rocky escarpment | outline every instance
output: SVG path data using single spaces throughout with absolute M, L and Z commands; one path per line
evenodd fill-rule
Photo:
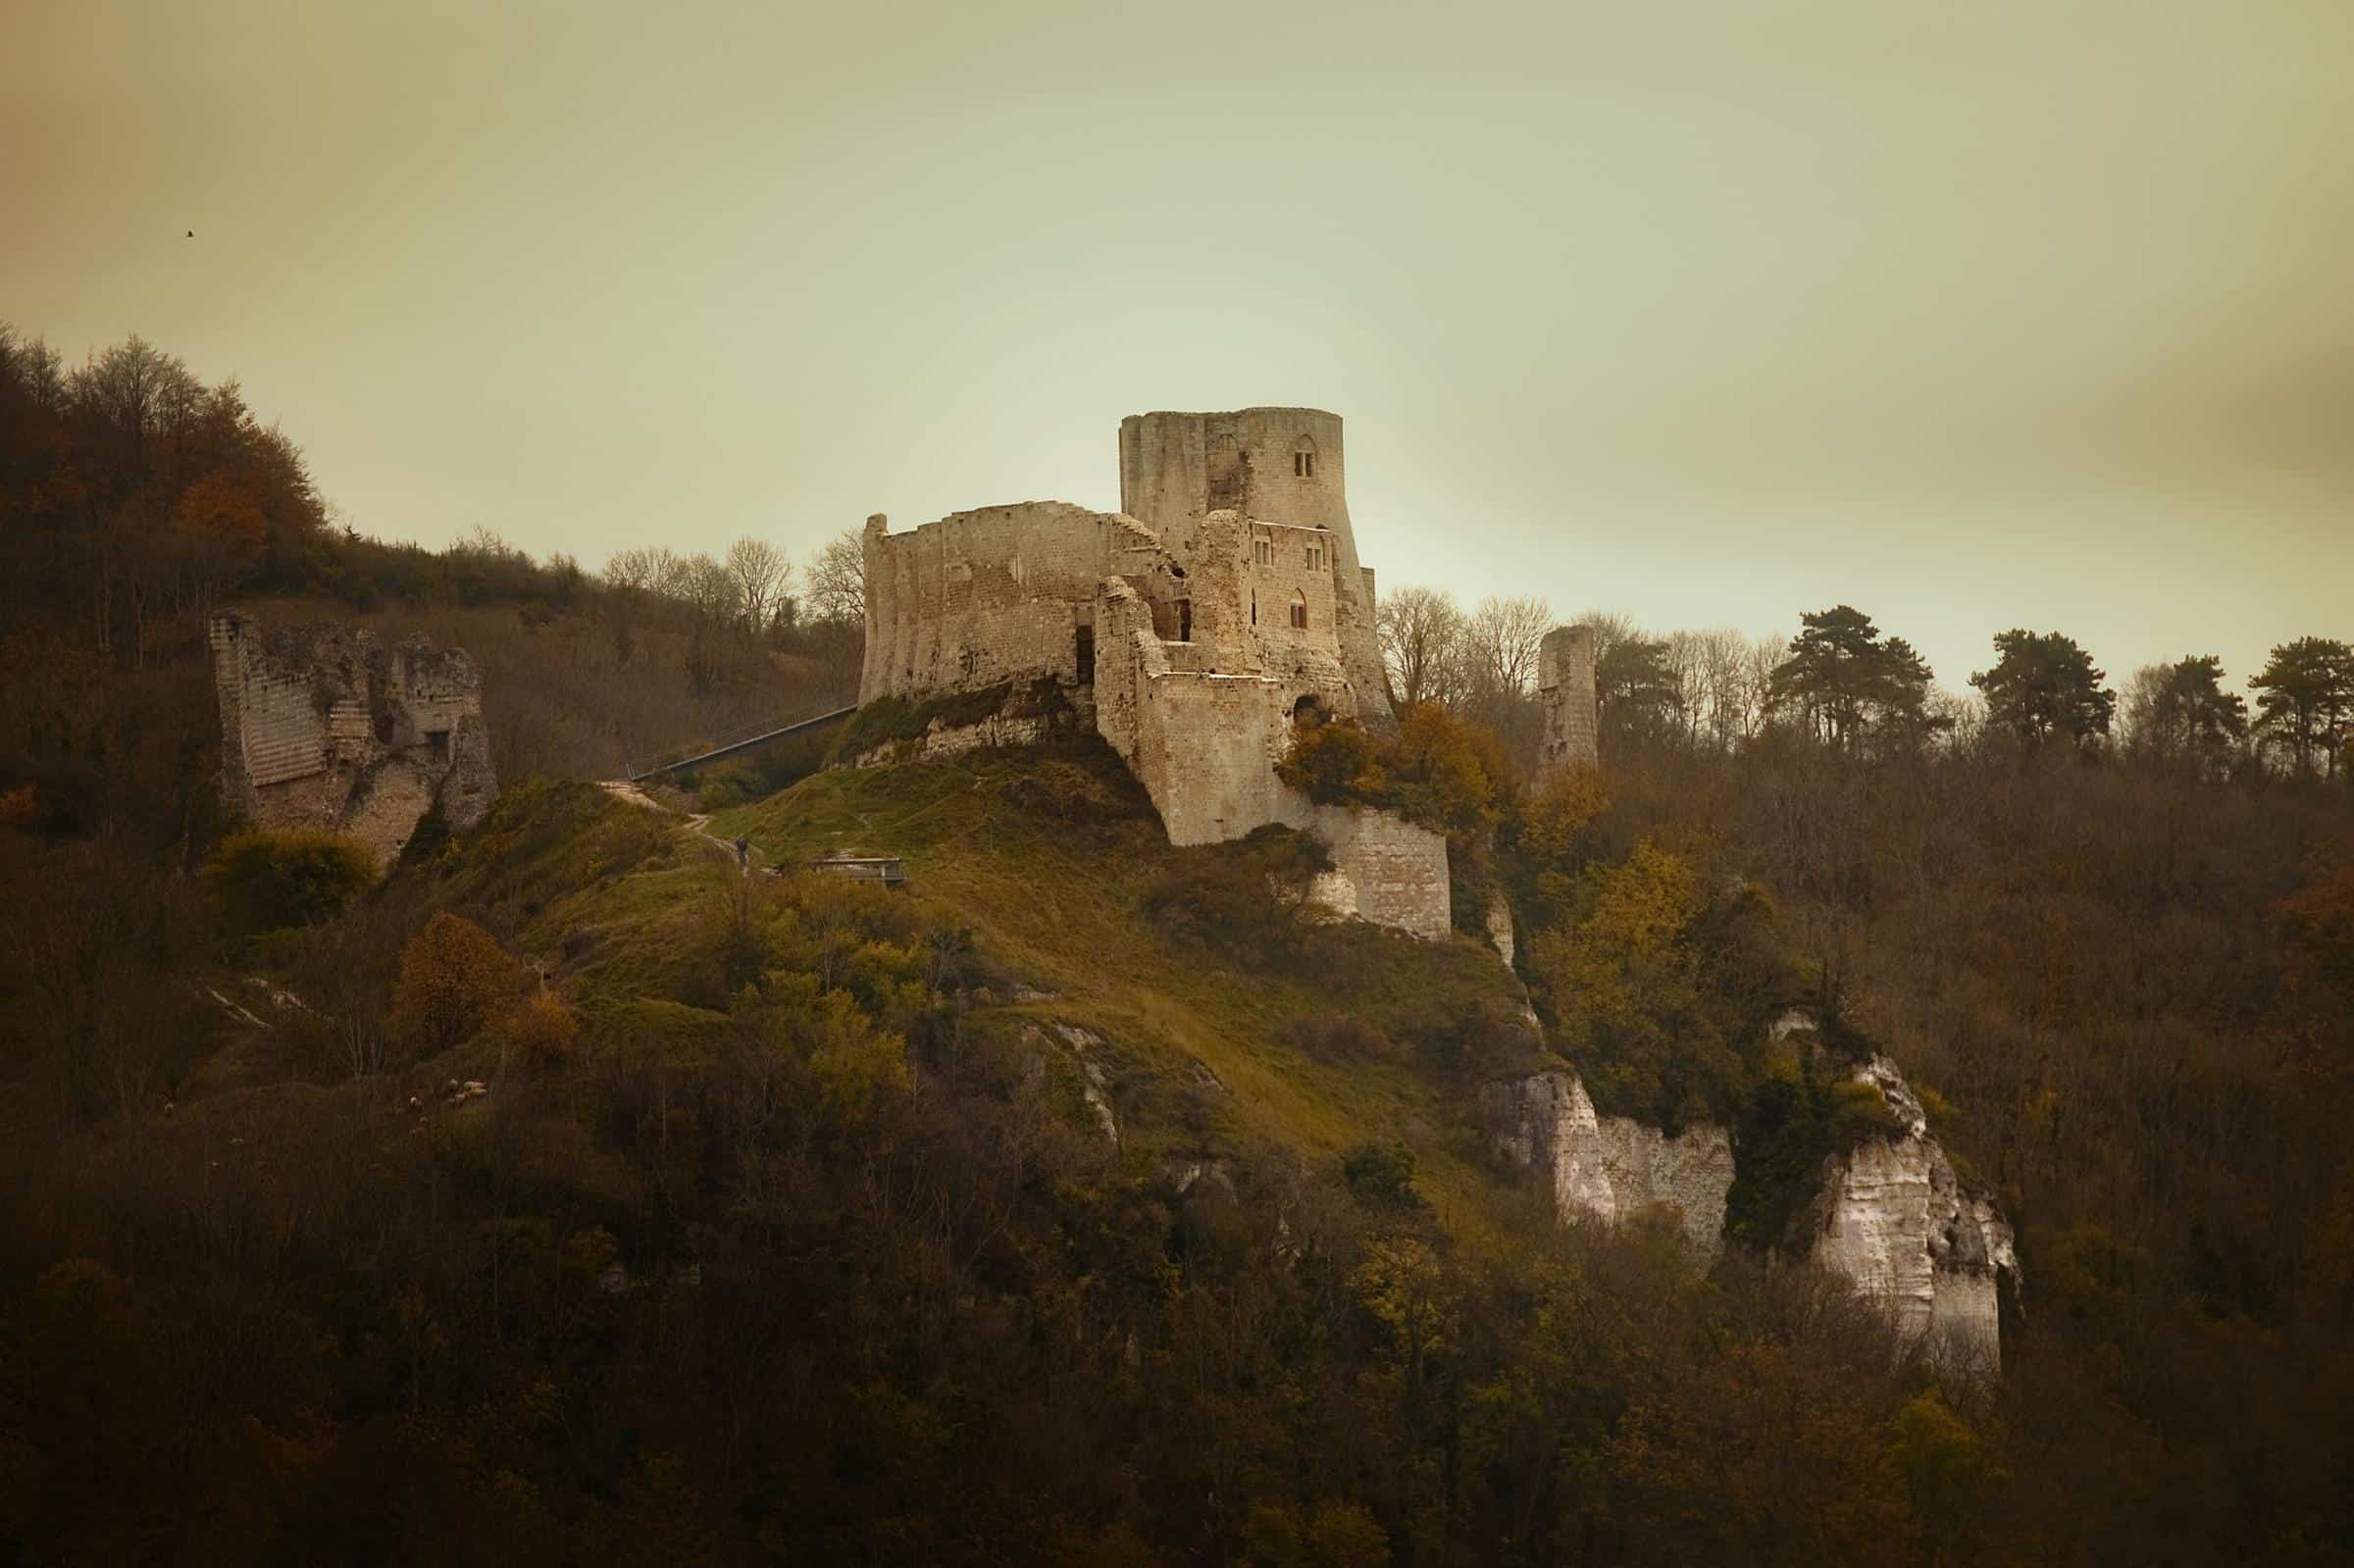
M 1722 1128 L 1699 1125 L 1672 1137 L 1624 1117 L 1601 1118 L 1575 1072 L 1558 1070 L 1487 1085 L 1482 1091 L 1482 1109 L 1499 1154 L 1550 1185 L 1560 1216 L 1616 1222 L 1649 1213 L 1672 1217 L 1695 1247 L 1712 1259 L 1720 1251 L 1726 1199 L 1736 1172 L 1730 1139 Z
M 1829 1159 L 1815 1212 L 1814 1261 L 1850 1278 L 1864 1294 L 1890 1309 L 1900 1335 L 1909 1341 L 1925 1340 L 1936 1358 L 1949 1364 L 1999 1366 L 2001 1294 L 2018 1287 L 2018 1267 L 2012 1227 L 1985 1196 L 1963 1191 L 1950 1158 L 1931 1131 L 1919 1099 L 1888 1058 L 1875 1056 L 1856 1069 L 1852 1077 L 1878 1088 L 1903 1126 L 1895 1137 L 1868 1138 L 1852 1151 Z
M 2018 1264 L 2011 1226 L 1985 1196 L 1966 1191 L 1917 1096 L 1889 1059 L 1876 1055 L 1850 1070 L 1850 1078 L 1877 1088 L 1892 1115 L 1892 1130 L 1825 1157 L 1803 1236 L 1791 1239 L 1812 1260 L 1850 1279 L 1862 1294 L 1885 1307 L 1906 1342 L 1922 1342 L 1945 1364 L 1989 1369 L 1998 1366 L 2002 1297 L 2018 1286 Z M 1720 1252 L 1727 1200 L 1736 1177 L 1735 1153 L 1725 1129 L 1703 1123 L 1671 1136 L 1624 1117 L 1600 1117 L 1575 1072 L 1559 1069 L 1485 1086 L 1480 1100 L 1491 1141 L 1500 1157 L 1549 1186 L 1561 1218 L 1620 1222 L 1649 1211 L 1672 1213 L 1696 1250 L 1712 1260 Z M 1774 1025 L 1776 1038 L 1814 1029 L 1813 1016 L 1793 1012 Z

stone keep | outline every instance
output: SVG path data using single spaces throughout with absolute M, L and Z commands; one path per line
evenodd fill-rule
M 385 865 L 398 855 L 423 816 L 437 803 L 453 832 L 479 825 L 495 793 L 478 672 L 463 650 L 438 650 L 419 636 L 387 649 L 369 632 L 321 623 L 266 632 L 249 618 L 232 612 L 215 616 L 208 630 L 222 722 L 221 796 L 230 814 L 268 828 L 331 830 L 359 839 Z
M 1175 844 L 1226 841 L 1275 822 L 1317 832 L 1333 845 L 1336 865 L 1317 896 L 1348 912 L 1433 938 L 1451 930 L 1445 839 L 1388 814 L 1319 806 L 1282 784 L 1273 771 L 1297 724 L 1350 716 L 1377 726 L 1391 723 L 1375 634 L 1372 575 L 1359 562 L 1345 499 L 1341 419 L 1314 409 L 1254 409 L 1222 414 L 1156 413 L 1130 417 L 1120 426 L 1121 513 L 1046 500 L 968 511 L 894 535 L 880 515 L 865 526 L 867 638 L 859 700 L 909 699 L 1045 680 L 1057 683 L 1148 788 Z

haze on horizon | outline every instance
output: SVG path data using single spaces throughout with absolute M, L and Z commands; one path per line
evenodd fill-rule
M 1648 626 L 1791 631 L 1801 611 L 1849 601 L 1918 644 L 1955 689 L 2012 625 L 2074 634 L 2120 683 L 2138 665 L 2212 650 L 2239 683 L 2277 641 L 2354 631 L 2354 9 L 2334 0 L 1997 0 L 1967 8 L 1893 0 L 1731 0 L 1418 7 L 1016 4 L 750 7 L 426 3 L 393 8 L 19 1 L 0 61 L 0 318 L 77 360 L 134 331 L 245 393 L 306 448 L 322 491 L 366 532 L 439 545 L 476 524 L 592 566 L 631 543 L 715 550 L 754 532 L 804 558 L 874 510 L 904 528 L 964 507 L 1047 496 L 1114 507 L 1118 418 L 1148 409 L 1307 403 L 1348 419 L 1352 514 L 1380 581 L 1623 609 Z

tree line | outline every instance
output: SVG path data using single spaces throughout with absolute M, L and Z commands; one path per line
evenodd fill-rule
M 593 572 L 561 551 L 537 560 L 479 525 L 443 551 L 369 538 L 336 515 L 316 487 L 300 448 L 280 428 L 260 424 L 234 379 L 208 386 L 182 360 L 134 335 L 69 369 L 55 349 L 0 324 L 0 585 L 13 627 L 39 627 L 104 658 L 137 668 L 152 658 L 164 624 L 200 620 L 215 605 L 235 596 L 324 596 L 366 612 L 385 603 L 512 604 L 542 620 L 571 609 L 594 612 L 606 623 L 625 663 L 649 626 L 690 634 L 693 674 L 705 685 L 749 674 L 724 643 L 807 649 L 855 637 L 864 613 L 855 534 L 832 541 L 802 571 L 772 541 L 747 535 L 717 557 L 660 547 L 626 549 Z
M 1733 751 L 1773 734 L 1802 738 L 1839 755 L 1862 760 L 1996 740 L 2187 770 L 2205 779 L 2354 779 L 2354 644 L 2312 634 L 2277 645 L 2249 683 L 2256 703 L 2226 689 L 2222 661 L 2210 653 L 2138 669 L 2119 692 L 2088 651 L 2066 633 L 2012 629 L 1993 637 L 1991 665 L 1970 675 L 1967 699 L 1939 687 L 1928 665 L 1906 638 L 1885 632 L 1863 611 L 1844 604 L 1801 615 L 1801 629 L 1787 639 L 1719 630 L 1651 634 L 1621 613 L 1590 612 L 1578 619 L 1596 632 L 1598 718 L 1605 743 Z M 1534 692 L 1539 642 L 1560 620 L 1538 597 L 1489 597 L 1466 612 L 1448 591 L 1410 585 L 1386 594 L 1376 618 L 1392 699 L 1403 710 L 1430 701 L 1495 728 L 1526 757 L 1541 727 Z

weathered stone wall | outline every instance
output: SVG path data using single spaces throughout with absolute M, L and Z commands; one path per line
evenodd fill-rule
M 866 529 L 867 640 L 860 688 L 861 703 L 888 696 L 918 696 L 1049 677 L 1071 683 L 1085 678 L 1078 666 L 1078 630 L 1091 612 L 1098 583 L 1112 568 L 1129 520 L 1060 502 L 1030 502 L 954 514 L 902 534 L 888 534 L 883 517 L 870 518 Z
M 1279 822 L 1316 834 L 1330 846 L 1334 865 L 1309 891 L 1311 899 L 1332 911 L 1403 931 L 1430 941 L 1445 938 L 1452 930 L 1451 888 L 1445 836 L 1407 822 L 1391 813 L 1316 804 L 1278 784 L 1283 800 Z
M 1231 840 L 1268 823 L 1294 821 L 1305 804 L 1275 778 L 1274 765 L 1288 745 L 1294 714 L 1305 698 L 1329 713 L 1343 711 L 1353 695 L 1330 657 L 1290 660 L 1278 672 L 1231 674 L 1192 666 L 1194 649 L 1155 636 L 1140 597 L 1123 582 L 1106 583 L 1095 615 L 1101 641 L 1097 650 L 1095 695 L 1098 730 L 1146 786 L 1159 808 L 1171 841 L 1181 845 Z
M 215 617 L 209 630 L 223 732 L 220 790 L 230 814 L 269 828 L 318 828 L 350 835 L 387 862 L 405 845 L 418 820 L 437 803 L 453 831 L 478 826 L 495 793 L 478 674 L 466 653 L 438 650 L 419 636 L 386 650 L 371 632 L 323 624 L 265 632 L 253 620 L 232 612 Z
M 1272 767 L 1288 742 L 1293 711 L 1304 695 L 1333 707 L 1348 700 L 1348 688 L 1333 664 L 1285 678 L 1224 675 L 1175 668 L 1171 656 L 1186 650 L 1156 637 L 1144 602 L 1124 582 L 1105 583 L 1095 614 L 1100 636 L 1094 693 L 1098 731 L 1135 773 L 1158 808 L 1173 844 L 1230 841 L 1264 824 L 1278 823 L 1317 833 L 1332 848 L 1335 867 L 1311 894 L 1328 908 L 1434 939 L 1447 936 L 1452 919 L 1445 838 L 1388 814 L 1318 805 L 1281 784 Z
M 1356 694 L 1358 716 L 1371 725 L 1391 723 L 1375 628 L 1372 586 L 1359 559 L 1347 505 L 1341 418 L 1326 411 L 1291 408 L 1256 408 L 1223 413 L 1158 412 L 1125 418 L 1120 429 L 1121 508 L 1182 550 L 1201 522 L 1214 512 L 1232 510 L 1256 521 L 1325 529 L 1333 538 L 1328 566 L 1335 602 L 1334 625 L 1342 664 Z M 1304 448 L 1313 454 L 1312 473 L 1302 475 L 1294 457 Z
M 1591 626 L 1556 627 L 1540 643 L 1538 688 L 1544 728 L 1540 748 L 1540 768 L 1546 770 L 1572 765 L 1595 766 L 1598 760 L 1595 634 Z

